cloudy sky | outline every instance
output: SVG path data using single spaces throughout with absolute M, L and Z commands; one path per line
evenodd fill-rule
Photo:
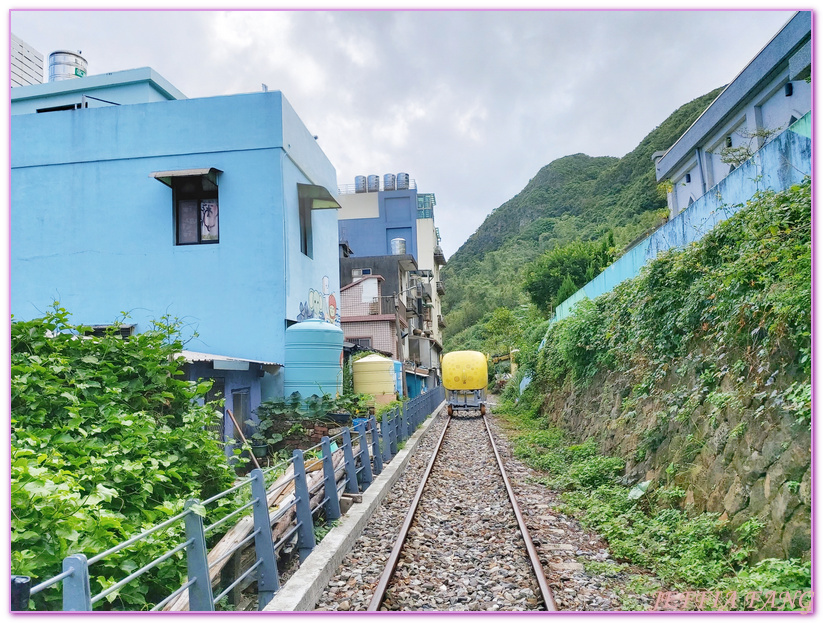
M 11 31 L 45 56 L 57 49 L 82 50 L 91 75 L 149 65 L 190 98 L 258 91 L 263 83 L 283 92 L 337 169 L 339 184 L 352 184 L 356 175 L 408 172 L 422 192 L 435 192 L 437 201 L 435 215 L 447 257 L 455 252 L 491 211 L 518 193 L 541 167 L 562 156 L 581 152 L 594 156 L 622 156 L 682 104 L 732 80 L 793 14 L 787 11 L 655 11 L 463 10 L 441 11 L 91 11 L 14 10 L 10 12 Z

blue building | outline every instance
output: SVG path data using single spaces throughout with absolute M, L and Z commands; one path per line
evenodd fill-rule
M 410 380 L 407 386 L 410 396 L 417 395 L 423 386 L 433 387 L 439 384 L 440 356 L 442 352 L 442 331 L 445 326 L 442 313 L 441 296 L 446 292 L 439 272 L 446 261 L 440 243 L 440 236 L 434 220 L 435 194 L 418 192 L 417 183 L 405 173 L 399 173 L 380 175 L 356 176 L 354 185 L 338 186 L 340 245 L 348 251 L 340 263 L 340 282 L 342 287 L 366 275 L 381 275 L 386 281 L 383 286 L 385 292 L 399 296 L 398 304 L 410 313 L 402 321 L 408 321 L 409 336 L 397 344 L 400 352 L 392 354 L 402 359 Z M 356 337 L 360 340 L 370 339 L 373 344 L 383 343 L 385 337 L 378 333 L 360 336 L 366 326 L 356 318 L 344 318 L 344 331 L 348 337 Z M 415 265 L 404 278 L 398 261 L 408 255 Z M 426 370 L 426 382 L 419 382 L 420 370 Z
M 369 176 L 370 186 L 366 185 L 365 176 L 358 176 L 352 193 L 349 187 L 340 187 L 340 198 L 342 209 L 339 223 L 340 239 L 347 242 L 356 256 L 381 256 L 395 254 L 390 241 L 400 239 L 404 241 L 405 253 L 410 253 L 419 263 L 418 250 L 417 215 L 418 211 L 418 194 L 414 180 L 401 184 L 402 188 L 397 190 L 396 183 L 380 186 L 378 175 Z M 395 177 L 391 174 L 384 176 L 389 181 Z
M 335 169 L 280 91 L 188 99 L 149 67 L 11 89 L 11 201 L 10 234 L 11 311 L 18 320 L 38 317 L 56 300 L 72 313 L 73 321 L 89 325 L 110 325 L 127 311 L 124 332 L 141 332 L 164 315 L 181 318 L 191 339 L 186 345 L 191 378 L 215 378 L 215 386 L 241 421 L 264 399 L 282 394 L 286 326 L 307 318 L 319 318 L 339 326 L 338 232 Z

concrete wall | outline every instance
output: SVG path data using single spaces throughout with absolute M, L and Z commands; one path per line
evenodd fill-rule
M 352 219 L 373 218 L 379 218 L 380 214 L 378 195 L 380 193 L 366 193 L 342 194 L 337 198 L 341 206 L 339 214 L 341 235 L 341 239 L 347 240 L 346 235 L 349 229 L 348 224 L 344 221 Z
M 366 199 L 350 199 L 350 197 L 361 197 L 365 194 L 341 195 L 340 200 L 344 207 L 340 214 L 339 229 L 340 238 L 347 241 L 355 256 L 376 256 L 391 254 L 390 241 L 398 237 L 406 240 L 406 252 L 418 259 L 417 226 L 417 190 L 411 189 L 399 191 L 381 191 L 377 193 L 365 193 Z M 349 214 L 360 214 L 364 210 L 373 208 L 372 199 L 367 195 L 377 195 L 378 207 L 378 216 L 350 218 Z
M 611 290 L 624 280 L 637 276 L 643 266 L 663 251 L 687 245 L 701 238 L 717 224 L 733 215 L 759 190 L 781 191 L 801 181 L 811 173 L 810 113 L 757 152 L 753 158 L 734 171 L 708 192 L 622 256 L 595 278 L 556 308 L 554 321 L 567 317 L 576 303 L 585 298 L 593 299 Z
M 17 88 L 12 91 L 10 111 L 12 115 L 35 113 L 37 109 L 81 103 L 83 94 L 120 105 L 125 105 L 187 99 L 185 95 L 149 67 L 95 75 L 88 75 L 83 78 L 59 81 Z M 88 100 L 88 107 L 92 108 L 113 106 L 113 104 L 96 100 Z

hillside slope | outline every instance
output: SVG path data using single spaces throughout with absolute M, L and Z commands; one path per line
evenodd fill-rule
M 811 475 L 811 194 L 808 182 L 781 193 L 763 192 L 754 197 L 743 210 L 718 226 L 698 243 L 662 254 L 636 277 L 593 301 L 582 301 L 569 317 L 552 325 L 532 371 L 535 379 L 520 400 L 520 407 L 538 412 L 546 424 L 558 426 L 580 440 L 594 440 L 600 450 L 624 459 L 629 484 L 650 480 L 654 489 L 669 492 L 682 510 L 713 512 L 730 535 L 747 525 L 757 539 L 752 558 L 808 558 L 810 549 Z
M 494 210 L 451 258 L 443 271 L 446 293 L 444 299 L 447 350 L 471 345 L 471 333 L 482 319 L 498 307 L 513 308 L 528 301 L 522 287 L 522 268 L 541 254 L 563 244 L 578 240 L 594 240 L 613 230 L 617 249 L 623 248 L 640 235 L 659 224 L 666 213 L 666 197 L 658 190 L 651 156 L 655 151 L 668 149 L 719 93 L 717 89 L 681 107 L 643 139 L 633 151 L 621 158 L 595 157 L 579 154 L 562 157 L 543 167 L 518 195 Z

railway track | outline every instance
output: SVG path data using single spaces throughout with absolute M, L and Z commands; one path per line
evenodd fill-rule
M 536 551 L 527 530 L 485 417 L 472 411 L 472 415 L 451 416 L 442 432 L 376 587 L 368 610 L 557 610 Z

